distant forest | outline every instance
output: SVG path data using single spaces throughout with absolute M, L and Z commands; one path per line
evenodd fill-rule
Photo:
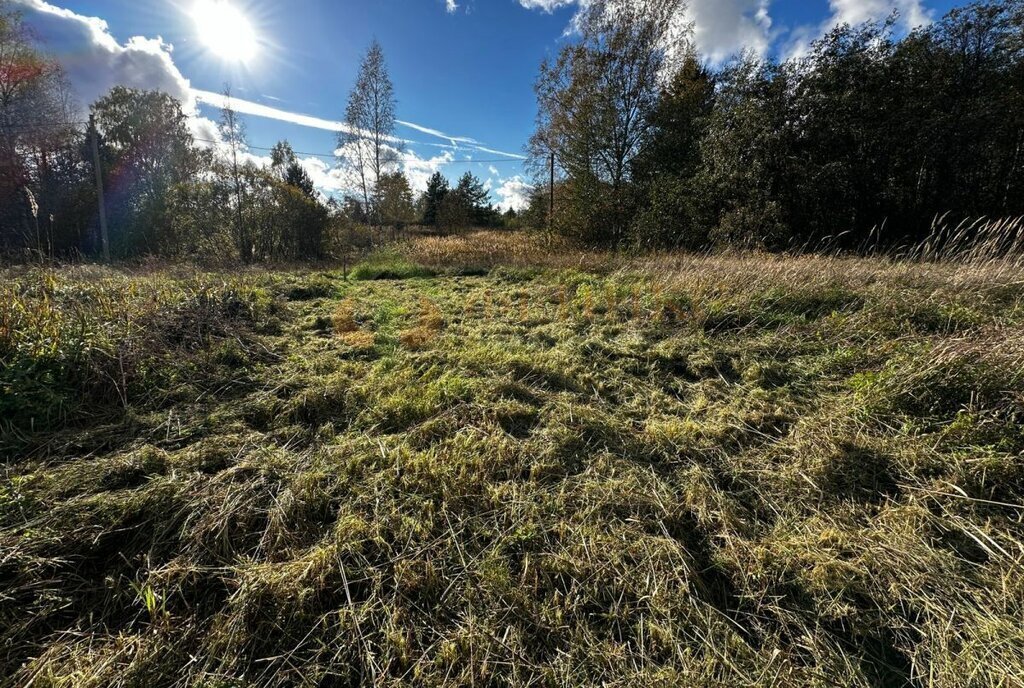
M 606 0 L 590 3 L 578 18 L 578 38 L 541 65 L 537 81 L 538 127 L 528 146 L 535 184 L 528 209 L 518 214 L 494 209 L 480 180 L 468 173 L 453 187 L 438 173 L 418 200 L 387 143 L 393 131 L 395 101 L 380 45 L 371 45 L 345 111 L 350 133 L 339 137 L 340 163 L 351 175 L 353 194 L 332 200 L 320 195 L 286 141 L 275 146 L 270 167 L 248 159 L 244 128 L 229 106 L 221 119 L 221 142 L 213 148 L 193 139 L 183 106 L 165 94 L 118 87 L 90 107 L 93 124 L 84 121 L 62 70 L 12 11 L 0 1 L 0 252 L 10 256 L 158 256 L 257 260 L 323 258 L 382 240 L 413 224 L 448 233 L 478 226 L 545 229 L 587 244 L 628 247 L 704 249 L 736 247 L 776 250 L 893 246 L 922 241 L 937 224 L 1024 216 L 1024 0 L 981 2 L 953 10 L 931 25 L 899 35 L 896 19 L 836 28 L 796 56 L 781 61 L 743 53 L 718 69 L 703 63 L 692 47 L 692 30 L 676 21 L 685 5 L 679 0 Z M 108 230 L 103 240 L 96 171 L 100 172 Z M 365 93 L 386 93 L 373 112 Z

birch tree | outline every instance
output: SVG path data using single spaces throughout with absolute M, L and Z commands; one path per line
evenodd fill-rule
M 581 40 L 564 48 L 554 60 L 543 62 L 536 87 L 539 107 L 538 126 L 529 146 L 536 169 L 545 169 L 552 154 L 567 179 L 573 207 L 566 209 L 574 224 L 573 232 L 606 234 L 589 238 L 621 241 L 633 211 L 629 206 L 628 187 L 632 165 L 652 131 L 650 115 L 656 107 L 664 76 L 675 71 L 673 62 L 686 53 L 688 26 L 683 20 L 685 4 L 682 0 L 593 0 L 576 18 Z
M 345 119 L 346 128 L 339 138 L 342 161 L 352 173 L 354 183 L 361 194 L 365 213 L 376 224 L 380 225 L 380 218 L 375 206 L 375 198 L 381 178 L 398 168 L 400 149 L 394 135 L 397 105 L 394 94 L 394 87 L 387 70 L 382 46 L 374 40 L 362 62 L 356 82 L 349 96 Z

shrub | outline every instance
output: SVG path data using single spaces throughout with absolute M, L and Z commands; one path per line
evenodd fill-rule
M 354 267 L 351 274 L 352 278 L 359 281 L 378 280 L 402 280 L 406 279 L 430 277 L 436 274 L 432 269 L 413 263 L 396 252 L 389 251 L 375 253 Z

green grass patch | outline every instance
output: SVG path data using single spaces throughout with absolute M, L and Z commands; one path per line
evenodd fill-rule
M 396 252 L 383 251 L 375 253 L 355 266 L 350 273 L 351 278 L 358 281 L 389 280 L 402 280 L 418 278 L 426 278 L 435 276 L 436 271 L 425 266 L 414 263 Z

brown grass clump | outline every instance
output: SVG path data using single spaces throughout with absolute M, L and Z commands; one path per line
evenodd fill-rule
M 342 343 L 356 351 L 365 352 L 374 348 L 376 341 L 376 333 L 362 329 L 360 323 L 357 319 L 357 305 L 352 299 L 345 299 L 338 303 L 334 308 L 331 318 L 335 334 Z
M 340 341 L 352 348 L 359 351 L 365 351 L 373 348 L 376 341 L 376 337 L 375 333 L 366 331 L 351 331 L 347 332 L 343 332 L 338 335 Z
M 351 300 L 347 299 L 342 301 L 336 306 L 332 315 L 332 322 L 335 333 L 339 335 L 356 332 L 361 328 L 356 319 L 355 305 Z
M 404 347 L 411 350 L 416 351 L 424 349 L 437 338 L 438 331 L 420 327 L 415 327 L 402 331 L 399 335 L 399 340 Z
M 422 297 L 419 304 L 419 313 L 415 326 L 404 330 L 399 333 L 399 341 L 406 348 L 412 350 L 421 350 L 437 339 L 440 333 L 444 328 L 446 323 L 442 313 L 436 304 L 428 298 Z

